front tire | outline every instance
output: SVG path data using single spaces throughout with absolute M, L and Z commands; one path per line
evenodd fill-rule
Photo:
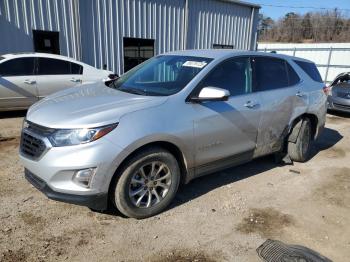
M 153 216 L 163 211 L 171 202 L 175 196 L 179 186 L 180 178 L 180 169 L 177 160 L 171 153 L 164 149 L 156 147 L 152 147 L 136 154 L 127 161 L 119 174 L 120 176 L 113 186 L 113 200 L 115 205 L 120 212 L 126 216 L 139 219 Z
M 302 122 L 298 136 L 295 143 L 292 142 L 288 142 L 288 153 L 291 159 L 292 160 L 298 162 L 304 162 L 308 160 L 310 156 L 311 151 L 312 135 L 311 123 L 309 119 L 305 117 L 302 121 Z

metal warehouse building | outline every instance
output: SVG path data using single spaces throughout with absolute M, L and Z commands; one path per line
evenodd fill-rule
M 71 57 L 100 68 L 104 67 L 119 74 L 154 55 L 170 51 L 182 49 L 231 48 L 252 50 L 256 48 L 259 6 L 238 1 L 225 0 L 0 0 L 0 53 L 22 52 L 31 51 L 57 53 Z

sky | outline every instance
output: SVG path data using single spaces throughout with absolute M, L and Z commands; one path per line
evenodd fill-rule
M 322 11 L 322 9 L 316 9 L 319 8 L 328 8 L 332 9 L 334 8 L 338 8 L 343 11 L 343 14 L 350 17 L 350 0 L 247 0 L 247 2 L 255 3 L 261 5 L 260 13 L 275 19 L 279 18 L 289 12 L 294 12 L 298 13 L 303 14 L 310 11 Z M 283 6 L 287 7 L 278 7 L 266 6 L 264 5 Z M 290 8 L 292 7 L 307 7 L 305 8 Z

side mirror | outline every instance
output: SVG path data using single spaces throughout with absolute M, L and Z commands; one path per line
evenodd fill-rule
M 198 96 L 199 97 L 193 97 L 192 96 L 191 101 L 197 102 L 212 101 L 227 101 L 230 95 L 230 93 L 228 90 L 214 87 L 206 87 L 202 88 Z

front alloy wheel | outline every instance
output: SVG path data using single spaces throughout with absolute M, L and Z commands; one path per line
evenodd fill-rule
M 143 208 L 148 208 L 153 206 L 161 202 L 167 194 L 171 185 L 172 176 L 170 171 L 166 164 L 158 161 L 154 161 L 150 163 L 143 166 L 137 171 L 136 171 L 131 180 L 129 187 L 129 196 L 132 202 L 136 207 Z
M 175 157 L 167 150 L 157 147 L 152 147 L 139 152 L 129 159 L 123 166 L 119 173 L 117 173 L 112 187 L 113 191 L 112 200 L 119 211 L 126 216 L 136 218 L 144 218 L 152 216 L 161 212 L 171 203 L 177 191 L 180 180 L 180 171 L 178 163 Z

